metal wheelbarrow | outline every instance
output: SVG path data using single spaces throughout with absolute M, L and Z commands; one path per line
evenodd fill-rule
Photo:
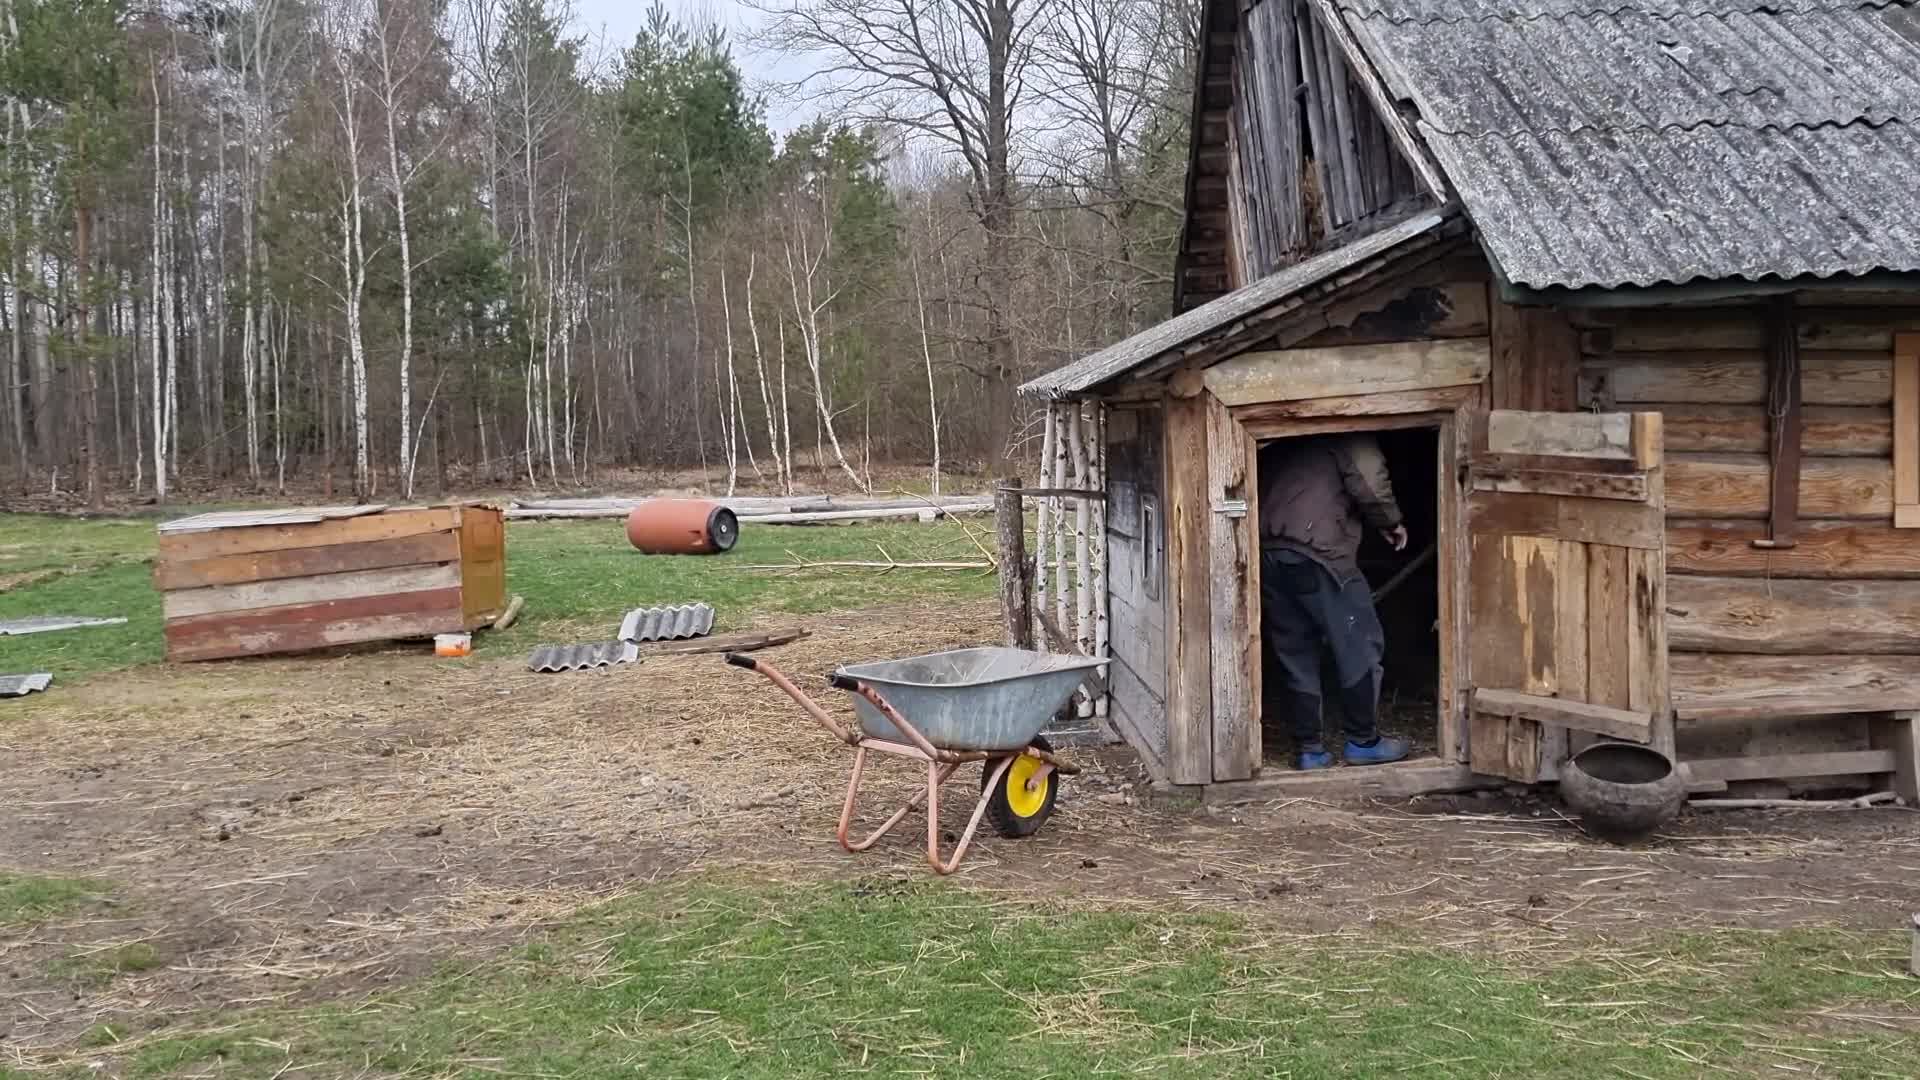
M 866 851 L 924 802 L 927 809 L 927 860 L 937 874 L 950 874 L 963 858 L 983 817 L 989 818 L 1001 837 L 1018 838 L 1034 835 L 1054 809 L 1060 775 L 1078 774 L 1079 768 L 1057 757 L 1040 733 L 1081 682 L 1085 671 L 1106 666 L 1106 659 L 996 647 L 948 651 L 895 660 L 841 667 L 828 677 L 829 685 L 851 693 L 857 722 L 852 728 L 837 720 L 771 664 L 746 654 L 727 653 L 726 662 L 761 674 L 796 701 L 820 726 L 856 750 L 836 837 L 848 852 Z M 926 762 L 927 786 L 862 841 L 849 839 L 858 793 L 869 751 Z M 941 858 L 938 789 L 963 763 L 982 762 L 981 795 L 950 859 Z

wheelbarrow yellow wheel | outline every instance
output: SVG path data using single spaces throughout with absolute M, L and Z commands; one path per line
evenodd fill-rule
M 1028 786 L 1043 765 L 1039 759 L 1023 754 L 1013 759 L 988 797 L 987 816 L 1001 837 L 1020 838 L 1034 835 L 1054 810 L 1060 776 L 1057 771 L 1049 771 L 1039 783 Z M 983 764 L 982 781 L 983 789 L 992 780 L 998 761 L 990 760 Z M 1031 745 L 1038 749 L 1051 751 L 1051 746 L 1042 738 L 1036 738 Z

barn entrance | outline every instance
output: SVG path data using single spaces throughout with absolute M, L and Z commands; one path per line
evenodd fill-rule
M 1410 740 L 1412 758 L 1447 757 L 1441 746 L 1442 684 L 1441 566 L 1443 485 L 1450 481 L 1442 467 L 1439 424 L 1271 438 L 1259 442 L 1258 477 L 1262 515 L 1273 509 L 1266 493 L 1291 452 L 1303 447 L 1301 440 L 1372 439 L 1382 452 L 1408 536 L 1404 550 L 1397 551 L 1375 530 L 1366 528 L 1358 554 L 1358 565 L 1370 588 L 1384 634 L 1385 650 L 1377 716 L 1380 731 Z M 1299 699 L 1287 693 L 1283 670 L 1271 645 L 1270 628 L 1262 627 L 1262 743 L 1267 771 L 1292 769 L 1295 740 L 1292 725 Z M 1339 674 L 1323 648 L 1321 728 L 1324 742 L 1337 753 L 1344 740 Z

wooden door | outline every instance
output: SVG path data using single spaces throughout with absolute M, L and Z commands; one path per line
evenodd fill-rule
M 1659 413 L 1554 413 L 1495 410 L 1488 415 L 1486 451 L 1471 467 L 1469 502 L 1469 760 L 1474 772 L 1528 782 L 1555 778 L 1569 751 L 1597 736 L 1647 743 L 1672 753 L 1672 725 L 1668 699 L 1661 424 Z

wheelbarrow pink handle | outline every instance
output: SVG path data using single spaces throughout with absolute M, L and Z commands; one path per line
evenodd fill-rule
M 793 699 L 819 724 L 838 739 L 851 745 L 859 744 L 859 737 L 854 735 L 808 695 L 791 682 L 787 677 L 771 664 L 751 656 L 738 653 L 727 653 L 724 657 L 726 663 L 758 673 L 767 679 Z

